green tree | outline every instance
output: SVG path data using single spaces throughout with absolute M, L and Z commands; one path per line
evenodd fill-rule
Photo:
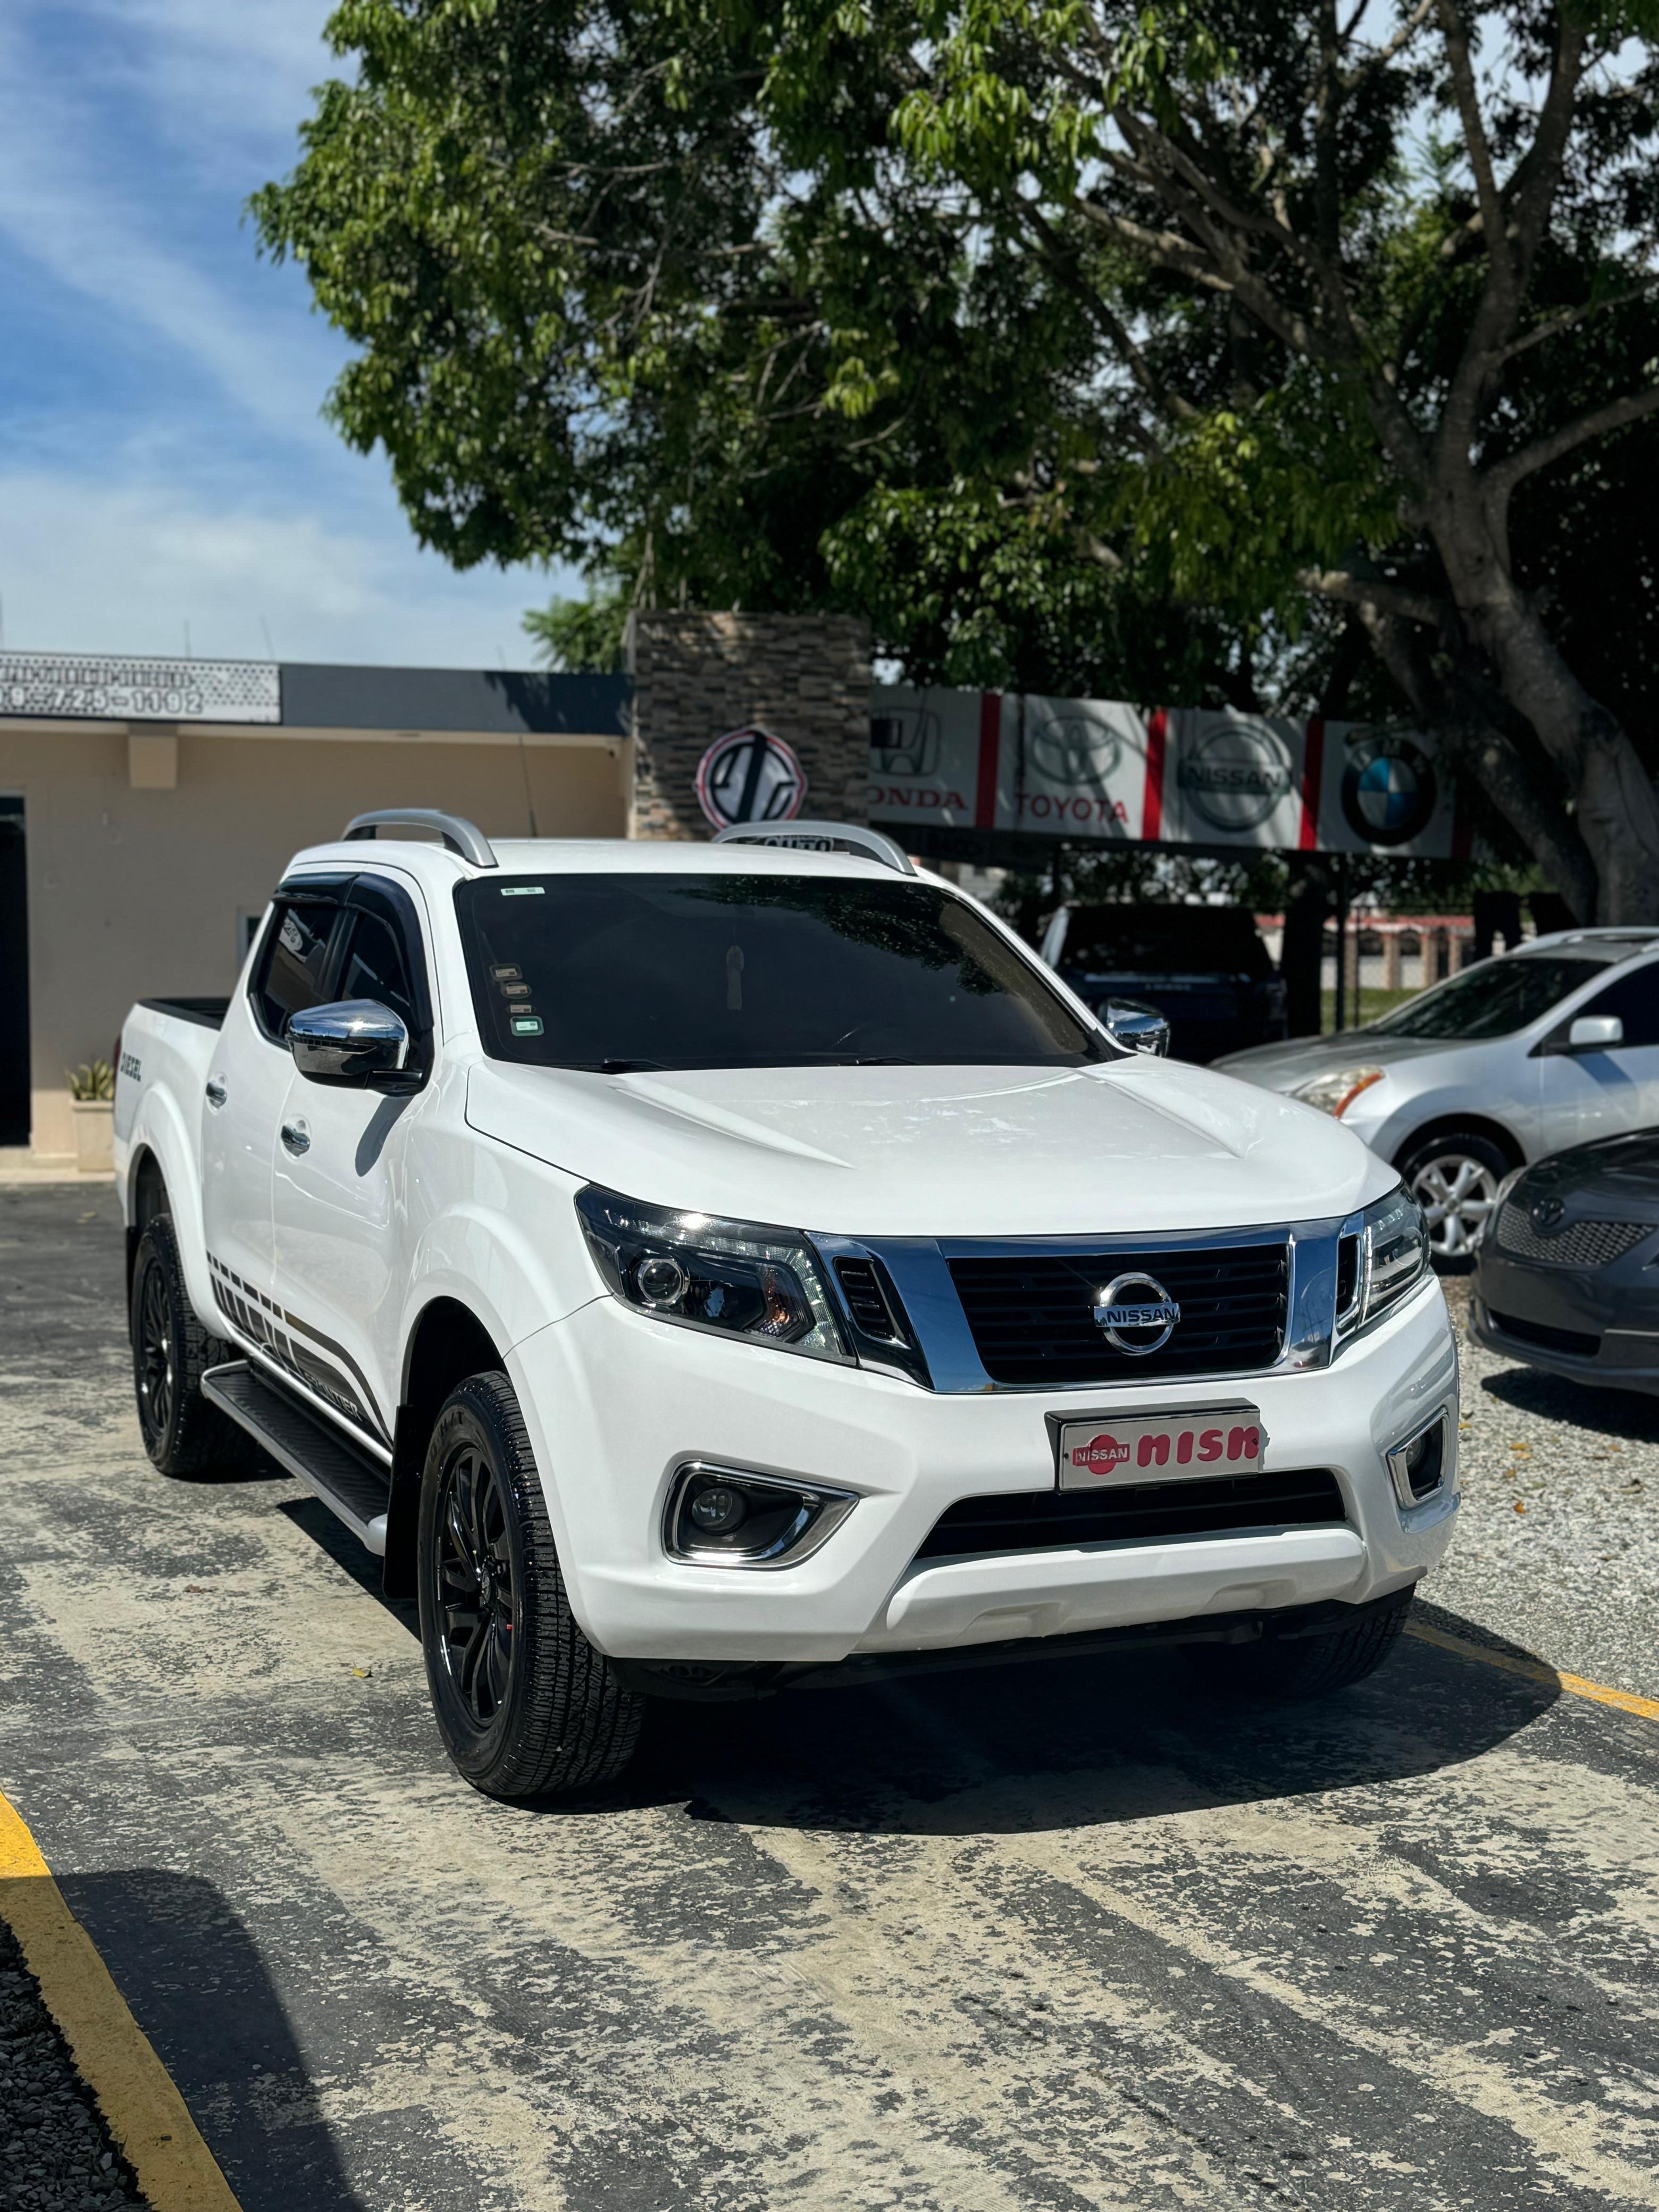
M 1151 6 L 1110 0 L 797 0 L 769 94 L 785 129 L 811 137 L 851 50 L 866 70 L 874 48 L 906 82 L 896 143 L 921 185 L 955 189 L 986 254 L 1045 262 L 1071 288 L 1097 335 L 1092 389 L 1120 454 L 1114 548 L 1181 596 L 1293 624 L 1310 594 L 1353 609 L 1394 680 L 1581 914 L 1613 921 L 1659 917 L 1659 801 L 1615 696 L 1591 687 L 1583 638 L 1548 605 L 1547 589 L 1577 556 L 1560 526 L 1575 502 L 1606 516 L 1607 472 L 1618 472 L 1658 404 L 1659 312 L 1652 302 L 1656 107 L 1650 7 L 1590 0 L 1484 8 L 1438 0 L 1340 10 L 1334 0 L 1168 0 Z
M 263 245 L 304 261 L 319 303 L 360 345 L 331 403 L 353 443 L 384 446 L 416 532 L 455 560 L 563 558 L 621 579 L 632 603 L 868 610 L 882 641 L 926 679 L 1279 704 L 1399 703 L 1436 726 L 1497 826 L 1588 918 L 1659 915 L 1659 811 L 1640 748 L 1653 749 L 1659 507 L 1651 499 L 1659 310 L 1650 296 L 1657 93 L 1643 3 L 1398 0 L 1339 11 L 1326 0 L 345 0 L 330 29 L 356 76 L 323 88 L 294 177 L 255 198 Z

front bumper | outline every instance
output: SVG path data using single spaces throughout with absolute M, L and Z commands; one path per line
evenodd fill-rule
M 507 1361 L 537 1455 L 574 1608 L 588 1638 L 611 1656 L 641 1659 L 832 1662 L 850 1654 L 948 1649 L 1342 1600 L 1360 1604 L 1412 1582 L 1439 1562 L 1457 1505 L 1455 1347 L 1438 1285 L 1429 1281 L 1328 1369 L 1124 1389 L 938 1395 L 905 1381 L 664 1326 L 605 1297 L 531 1335 Z M 1218 1407 L 1246 1398 L 1260 1407 L 1273 1469 L 1330 1468 L 1344 1498 L 1344 1523 L 915 1562 L 917 1552 L 946 1506 L 968 1497 L 1052 1489 L 1056 1460 L 1045 1417 Z M 763 1570 L 674 1561 L 660 1540 L 664 1507 L 677 1468 L 691 1459 L 854 1490 L 860 1502 L 820 1550 L 797 1566 Z M 1450 1412 L 1448 1476 L 1425 1504 L 1401 1510 L 1382 1455 L 1443 1407 Z
M 1494 1246 L 1482 1244 L 1470 1304 L 1470 1334 L 1486 1348 L 1548 1372 L 1585 1383 L 1659 1395 L 1659 1291 L 1642 1261 L 1649 1246 L 1645 1243 L 1613 1266 L 1593 1268 L 1548 1266 L 1511 1260 Z

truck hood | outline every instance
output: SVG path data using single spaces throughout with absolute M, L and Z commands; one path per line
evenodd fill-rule
M 1352 1134 L 1323 1115 L 1204 1069 L 1139 1056 L 1078 1070 L 916 1066 L 696 1071 L 612 1076 L 481 1061 L 470 1071 L 466 1119 L 477 1131 L 579 1177 L 644 1201 L 742 1219 L 854 1236 L 1012 1237 L 1197 1230 L 1341 1216 L 1396 1180 Z

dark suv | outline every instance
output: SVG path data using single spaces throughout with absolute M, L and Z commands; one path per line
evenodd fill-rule
M 1251 1045 L 1277 1042 L 1286 1036 L 1285 991 L 1249 912 L 1242 907 L 1190 904 L 1157 905 L 1127 903 L 1064 907 L 1054 916 L 1042 939 L 1042 955 L 1074 991 L 1103 1016 L 1110 1000 L 1134 1000 L 1156 1009 L 1170 1023 L 1172 1057 L 1201 1064 Z

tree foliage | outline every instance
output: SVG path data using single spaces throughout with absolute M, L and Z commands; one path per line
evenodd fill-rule
M 1525 0 L 1498 8 L 1443 0 L 345 0 L 330 29 L 356 76 L 323 88 L 294 176 L 255 199 L 264 245 L 303 260 L 319 303 L 360 345 L 331 403 L 354 444 L 385 447 L 416 532 L 453 559 L 576 559 L 638 604 L 857 608 L 923 679 L 1255 702 L 1267 667 L 1311 694 L 1341 668 L 1432 723 L 1495 818 L 1586 916 L 1659 915 L 1659 817 L 1646 764 L 1655 752 L 1659 319 L 1651 254 L 1659 204 L 1652 0 Z

